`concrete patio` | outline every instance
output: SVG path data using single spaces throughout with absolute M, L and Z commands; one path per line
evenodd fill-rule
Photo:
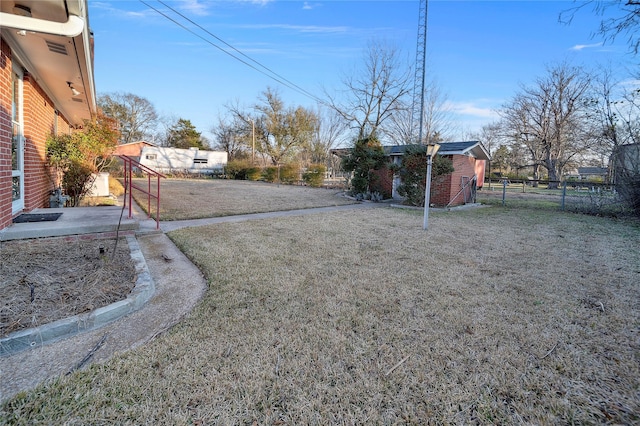
M 36 209 L 29 214 L 62 213 L 60 217 L 54 221 L 15 223 L 0 231 L 0 241 L 79 235 L 91 234 L 96 235 L 106 235 L 117 232 L 120 222 L 120 232 L 124 234 L 132 234 L 141 229 L 140 222 L 152 222 L 141 227 L 148 231 L 155 230 L 155 221 L 147 220 L 146 216 L 135 212 L 132 219 L 128 218 L 128 209 L 123 210 L 121 206 L 102 206 L 97 207 L 48 208 Z

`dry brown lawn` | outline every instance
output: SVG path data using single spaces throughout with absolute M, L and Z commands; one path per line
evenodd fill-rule
M 340 190 L 287 185 L 280 185 L 261 182 L 212 179 L 162 179 L 160 184 L 161 190 L 161 205 L 160 216 L 161 220 L 178 220 L 246 214 L 350 204 L 355 201 L 339 196 Z M 135 190 L 133 194 L 139 205 L 147 211 L 147 196 Z M 136 179 L 135 184 L 147 188 L 147 179 Z M 155 218 L 156 208 L 152 199 L 151 212 Z M 153 192 L 157 186 L 152 181 Z
M 0 423 L 31 424 L 168 424 L 172 425 L 255 424 L 265 425 L 334 424 L 638 424 L 640 417 L 640 230 L 637 225 L 593 217 L 493 207 L 431 215 L 429 232 L 421 231 L 421 213 L 387 208 L 218 225 L 174 231 L 170 236 L 206 274 L 211 286 L 203 301 L 186 320 L 145 346 L 25 393 L 4 404 L 0 413 Z

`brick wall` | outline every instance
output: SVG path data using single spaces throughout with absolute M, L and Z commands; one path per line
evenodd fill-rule
M 451 202 L 452 198 L 456 196 L 462 187 L 463 177 L 472 179 L 475 174 L 475 167 L 476 159 L 472 157 L 468 157 L 463 155 L 454 155 L 452 156 L 445 156 L 452 160 L 454 169 L 453 173 L 443 176 L 439 176 L 432 180 L 431 196 L 430 203 L 438 207 L 442 207 L 447 205 Z M 464 196 L 460 195 L 450 204 L 453 206 L 464 204 Z
M 476 160 L 475 171 L 475 173 L 477 177 L 477 184 L 478 188 L 482 188 L 484 184 L 485 173 L 486 165 L 486 160 Z
M 38 208 L 49 206 L 49 193 L 54 187 L 54 177 L 51 170 L 46 165 L 46 154 L 45 147 L 47 138 L 53 131 L 56 120 L 55 107 L 51 101 L 29 73 L 24 69 L 23 103 L 25 148 L 24 159 L 24 210 L 28 211 Z M 0 78 L 0 229 L 10 225 L 12 219 L 11 204 L 11 94 L 12 56 L 9 46 L 1 39 Z M 58 116 L 57 121 L 58 134 L 70 132 L 70 126 L 63 116 Z
M 393 184 L 393 174 L 386 166 L 381 169 L 372 171 L 372 176 L 370 182 L 370 191 L 373 193 L 377 192 L 381 194 L 385 198 L 390 198 L 392 194 Z
M 11 78 L 12 68 L 10 47 L 0 38 L 0 230 L 11 223 L 11 198 L 12 200 L 11 191 Z
M 56 119 L 54 106 L 50 100 L 29 74 L 25 72 L 24 81 L 24 111 L 25 159 L 24 163 L 25 191 L 25 211 L 49 206 L 49 193 L 55 186 L 55 178 L 50 168 L 46 166 L 46 138 L 54 132 L 54 123 Z M 69 129 L 62 117 L 58 117 L 58 132 L 63 133 Z

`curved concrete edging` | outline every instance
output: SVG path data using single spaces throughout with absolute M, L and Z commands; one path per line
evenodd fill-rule
M 141 308 L 153 295 L 155 291 L 155 285 L 147 266 L 146 262 L 135 236 L 126 236 L 137 277 L 134 287 L 127 298 L 84 314 L 77 315 L 59 320 L 38 327 L 17 331 L 4 338 L 0 339 L 0 357 L 10 355 L 20 351 L 48 343 L 86 331 L 96 329 L 120 318 Z

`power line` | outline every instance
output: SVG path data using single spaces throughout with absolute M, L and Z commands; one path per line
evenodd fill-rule
M 264 69 L 278 78 L 290 84 L 288 87 L 298 91 L 303 94 L 310 97 L 316 101 L 321 102 L 321 100 L 311 93 L 294 83 L 257 61 L 242 52 L 217 36 L 208 30 L 160 0 L 156 0 L 160 3 L 172 11 L 200 29 L 236 52 Z
M 257 61 L 248 56 L 192 20 L 166 4 L 160 0 L 156 0 L 161 4 L 179 16 L 217 40 L 243 57 L 247 59 L 247 61 L 237 56 L 187 27 L 173 18 L 142 0 L 138 0 L 143 4 L 190 33 L 223 52 L 245 65 L 266 76 L 289 88 L 314 100 L 319 103 L 326 103 L 311 93 L 299 86 Z M 262 68 L 261 70 L 253 64 Z
M 142 3 L 175 24 L 209 44 L 215 47 L 230 56 L 253 69 L 273 79 L 286 86 L 288 85 L 284 82 L 279 80 L 275 77 L 267 74 L 263 71 L 259 69 L 247 62 L 235 56 L 231 53 L 207 39 L 193 31 L 187 27 L 166 14 L 152 6 L 142 0 L 138 0 Z

